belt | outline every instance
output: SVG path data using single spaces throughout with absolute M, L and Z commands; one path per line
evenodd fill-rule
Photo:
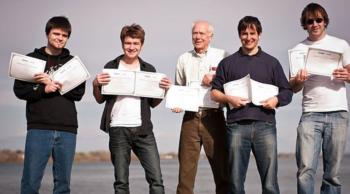
M 186 111 L 185 115 L 186 114 L 192 115 L 203 116 L 212 114 L 224 112 L 220 109 L 210 108 L 199 108 L 198 112 L 194 112 Z

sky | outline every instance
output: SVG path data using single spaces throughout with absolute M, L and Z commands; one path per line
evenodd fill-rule
M 262 49 L 278 59 L 282 65 L 286 75 L 288 75 L 289 67 L 287 51 L 306 38 L 307 34 L 301 27 L 299 21 L 302 10 L 310 1 L 302 0 L 270 0 L 266 1 L 256 0 L 190 0 L 179 0 L 175 1 L 159 0 L 131 0 L 125 1 L 115 0 L 103 1 L 77 0 L 73 1 L 67 0 L 56 1 L 38 0 L 27 1 L 15 0 L 1 0 L 0 5 L 0 75 L 0 134 L 0 149 L 24 149 L 26 131 L 25 102 L 16 98 L 13 92 L 13 79 L 8 77 L 9 60 L 11 52 L 26 54 L 47 44 L 44 28 L 47 20 L 53 16 L 62 15 L 68 17 L 72 25 L 72 33 L 66 47 L 70 50 L 72 54 L 80 57 L 92 76 L 88 81 L 85 95 L 81 101 L 76 103 L 79 123 L 77 142 L 77 151 L 108 150 L 108 134 L 101 131 L 99 127 L 103 106 L 95 102 L 92 93 L 92 81 L 96 74 L 100 72 L 105 64 L 122 53 L 119 36 L 122 26 L 134 23 L 140 24 L 145 30 L 146 34 L 144 46 L 140 56 L 146 61 L 154 65 L 158 72 L 165 73 L 170 79 L 174 80 L 176 62 L 178 57 L 183 53 L 192 49 L 191 38 L 191 31 L 192 23 L 197 20 L 208 20 L 214 27 L 214 37 L 210 46 L 224 49 L 230 53 L 236 52 L 240 46 L 237 30 L 237 25 L 240 19 L 248 14 L 258 17 L 261 21 L 263 30 L 260 42 Z M 181 124 L 183 113 L 173 113 L 165 107 L 164 102 L 152 110 L 152 119 L 154 126 L 154 131 L 160 152 L 177 152 Z M 278 109 L 276 115 L 279 152 L 295 152 L 296 129 L 301 113 L 301 97 L 300 93 L 293 96 L 293 102 L 287 106 Z M 321 0 L 316 2 L 325 7 L 330 17 L 330 23 L 327 30 L 328 34 L 350 41 L 349 11 L 350 0 L 337 0 L 331 1 Z M 348 142 L 346 152 L 350 152 L 350 143 Z M 347 84 L 349 100 L 349 86 Z

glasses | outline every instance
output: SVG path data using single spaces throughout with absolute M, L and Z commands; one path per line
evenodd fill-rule
M 325 20 L 322 18 L 317 18 L 315 19 L 310 19 L 306 20 L 306 23 L 309 25 L 315 24 L 314 23 L 316 20 L 316 24 L 317 22 L 318 24 L 323 22 Z

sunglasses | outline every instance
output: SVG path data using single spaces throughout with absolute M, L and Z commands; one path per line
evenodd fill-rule
M 314 24 L 315 20 L 317 22 L 315 23 L 319 23 L 318 24 L 323 22 L 325 20 L 322 18 L 318 18 L 314 19 L 310 19 L 306 20 L 306 23 L 309 25 Z

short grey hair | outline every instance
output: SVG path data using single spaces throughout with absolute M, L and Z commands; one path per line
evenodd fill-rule
M 191 32 L 192 32 L 195 25 L 201 23 L 207 24 L 208 26 L 208 30 L 211 36 L 213 36 L 214 32 L 214 28 L 212 24 L 209 22 L 205 20 L 197 20 L 193 22 L 192 25 Z

